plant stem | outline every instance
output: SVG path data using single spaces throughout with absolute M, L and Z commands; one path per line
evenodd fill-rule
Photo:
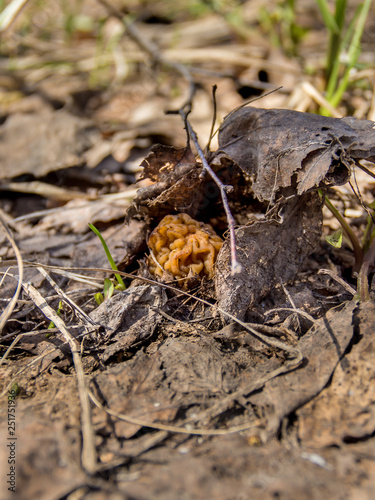
M 118 271 L 118 269 L 114 261 L 107 245 L 104 239 L 98 229 L 93 225 L 89 223 L 90 228 L 99 238 L 105 251 L 107 258 L 111 266 L 111 267 L 114 271 Z M 126 289 L 126 287 L 120 275 L 115 273 L 116 280 L 118 281 L 119 285 L 125 289 Z
M 327 81 L 330 81 L 331 76 L 334 68 L 338 66 L 340 55 L 342 35 L 345 17 L 345 13 L 347 2 L 347 0 L 336 0 L 335 13 L 334 17 L 337 29 L 335 30 L 330 30 L 330 37 L 326 71 L 327 77 Z
M 370 297 L 368 281 L 369 268 L 369 264 L 368 262 L 364 262 L 362 266 L 358 275 L 357 284 L 357 296 L 359 293 L 359 297 L 362 303 L 363 302 L 370 300 Z
M 363 261 L 363 251 L 358 240 L 358 239 L 346 221 L 343 217 L 334 206 L 326 196 L 324 202 L 327 207 L 336 218 L 339 222 L 346 233 L 348 237 L 352 244 L 355 258 L 355 263 L 353 267 L 353 271 L 357 271 L 358 272 L 362 265 Z
M 361 39 L 372 0 L 366 0 L 360 7 L 358 14 L 358 19 L 354 30 L 353 35 L 347 54 L 348 63 L 344 74 L 336 91 L 330 100 L 331 104 L 335 107 L 339 104 L 345 91 L 348 87 L 350 72 L 357 62 L 361 51 Z

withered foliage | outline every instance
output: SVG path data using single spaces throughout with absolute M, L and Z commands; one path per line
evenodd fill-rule
M 218 257 L 215 282 L 218 301 L 220 307 L 241 319 L 245 317 L 246 311 L 259 301 L 263 297 L 276 285 L 293 281 L 298 271 L 305 260 L 315 249 L 319 241 L 322 229 L 322 201 L 317 193 L 308 193 L 298 197 L 294 197 L 284 205 L 280 219 L 266 219 L 236 229 L 237 256 L 243 270 L 240 274 L 232 274 L 231 269 L 229 241 L 226 241 Z
M 219 150 L 224 152 L 238 164 L 251 183 L 254 196 L 260 200 L 273 200 L 278 192 L 283 188 L 292 187 L 291 193 L 301 195 L 310 189 L 330 185 L 341 185 L 348 181 L 355 160 L 367 160 L 375 163 L 375 137 L 374 122 L 349 117 L 340 119 L 289 110 L 275 109 L 268 110 L 247 107 L 238 109 L 227 116 L 219 130 Z
M 196 163 L 195 158 L 190 148 L 175 148 L 170 146 L 156 145 L 141 165 L 144 169 L 142 178 L 147 178 L 156 183 L 147 187 L 139 189 L 133 205 L 126 214 L 128 220 L 135 216 L 140 216 L 148 219 L 156 217 L 161 218 L 165 215 L 174 211 L 179 212 L 185 212 L 193 216 L 200 204 L 202 195 L 203 180 L 200 175 L 203 171 Z
M 178 148 L 162 145 L 156 145 L 141 165 L 144 169 L 143 178 L 147 178 L 156 183 L 149 186 L 139 189 L 132 205 L 127 213 L 127 221 L 134 217 L 144 218 L 150 222 L 154 219 L 159 220 L 172 212 L 184 212 L 192 217 L 207 220 L 208 215 L 218 214 L 212 209 L 221 203 L 219 189 L 211 178 L 205 173 L 201 164 L 196 159 L 189 145 L 184 148 Z M 246 184 L 239 168 L 232 162 L 223 158 L 212 167 L 224 184 L 230 184 L 234 189 L 231 195 L 231 200 L 238 200 L 240 195 L 247 194 Z
M 373 301 L 363 304 L 339 294 L 337 285 L 325 288 L 325 292 L 333 290 L 335 308 L 322 300 L 310 280 L 295 283 L 300 267 L 318 244 L 322 229 L 322 199 L 316 189 L 347 182 L 353 166 L 362 159 L 375 162 L 374 123 L 348 119 L 339 120 L 282 110 L 242 108 L 229 115 L 220 127 L 218 151 L 206 155 L 211 167 L 224 185 L 233 186 L 227 200 L 237 224 L 235 235 L 238 260 L 242 267 L 241 274 L 232 275 L 230 244 L 226 233 L 224 209 L 219 189 L 189 148 L 155 147 L 143 163 L 144 176 L 154 183 L 140 190 L 127 216 L 128 220 L 138 218 L 144 221 L 129 233 L 127 254 L 143 254 L 140 243 L 165 215 L 184 212 L 200 221 L 215 223 L 225 240 L 216 263 L 216 277 L 199 288 L 196 302 L 183 291 L 135 279 L 127 289 L 114 295 L 89 314 L 98 334 L 86 335 L 82 344 L 82 360 L 90 389 L 102 406 L 113 413 L 106 414 L 100 406 L 93 408 L 93 423 L 98 463 L 117 483 L 122 484 L 125 465 L 131 473 L 148 470 L 137 459 L 156 467 L 155 452 L 159 462 L 173 468 L 179 462 L 171 457 L 180 444 L 188 448 L 196 445 L 186 434 L 236 433 L 240 428 L 247 433 L 229 437 L 227 442 L 241 444 L 244 456 L 256 459 L 268 450 L 267 465 L 273 460 L 274 445 L 290 434 L 313 448 L 329 445 L 342 446 L 348 439 L 364 441 L 375 432 L 372 384 L 374 377 L 371 337 L 375 316 Z M 46 461 L 60 472 L 55 484 L 65 495 L 79 477 L 80 466 L 67 456 L 81 442 L 79 408 L 72 377 L 62 377 L 71 370 L 71 360 L 57 331 L 56 337 L 27 335 L 19 341 L 18 348 L 33 355 L 49 351 L 43 361 L 17 376 L 17 383 L 28 390 L 27 396 L 17 401 L 17 415 L 23 423 L 24 448 L 20 456 L 22 488 L 36 498 L 24 479 L 32 475 L 49 479 L 49 471 L 33 458 L 41 442 Z M 285 310 L 267 322 L 269 310 L 286 304 L 298 308 L 298 314 L 307 312 L 304 326 L 292 332 Z M 51 411 L 43 411 L 52 400 L 64 422 Z M 51 367 L 62 372 L 56 380 L 46 371 Z M 222 443 L 218 437 L 210 442 L 213 450 Z M 249 324 L 252 314 L 258 314 L 260 322 Z M 87 246 L 77 250 L 87 260 Z M 194 467 L 195 475 L 197 456 L 191 453 Z M 52 342 L 60 351 L 50 350 Z M 52 424 L 54 433 L 47 434 Z
M 232 186 L 232 192 L 228 192 L 229 205 L 238 225 L 236 232 L 236 244 L 238 259 L 244 272 L 233 276 L 231 268 L 230 243 L 228 239 L 219 255 L 215 285 L 220 308 L 242 319 L 249 308 L 267 294 L 274 285 L 293 281 L 301 265 L 314 250 L 320 239 L 322 227 L 322 200 L 316 190 L 346 183 L 356 163 L 364 159 L 375 163 L 375 131 L 373 122 L 347 118 L 339 119 L 288 110 L 246 107 L 235 110 L 225 118 L 219 130 L 219 149 L 206 157 L 223 184 Z M 183 211 L 201 220 L 222 217 L 224 213 L 218 188 L 196 160 L 189 147 L 179 149 L 158 145 L 143 162 L 144 176 L 156 183 L 139 191 L 127 218 L 142 216 L 153 226 L 166 213 Z

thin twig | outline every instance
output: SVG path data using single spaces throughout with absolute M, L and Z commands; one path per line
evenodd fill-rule
M 282 312 L 284 311 L 293 312 L 300 315 L 304 317 L 313 323 L 317 322 L 316 321 L 312 316 L 304 311 L 301 310 L 294 307 L 290 308 L 286 307 L 278 307 L 280 308 L 276 308 L 266 311 L 265 314 L 266 316 L 272 314 L 276 312 Z
M 324 274 L 328 275 L 334 280 L 338 283 L 349 293 L 354 296 L 356 295 L 357 291 L 336 274 L 332 271 L 328 269 L 320 269 L 317 274 Z
M 366 212 L 368 216 L 375 225 L 375 220 L 373 215 L 369 209 L 364 203 L 363 200 L 357 181 L 357 180 L 354 168 L 353 169 L 353 175 L 355 183 L 355 189 L 351 181 L 348 182 L 354 194 L 361 206 Z
M 210 150 L 211 141 L 215 134 L 215 127 L 217 115 L 216 93 L 217 89 L 217 85 L 214 85 L 212 89 L 213 110 L 213 115 L 212 120 L 211 129 L 208 142 L 205 148 L 205 153 L 207 154 Z
M 44 276 L 55 291 L 58 295 L 60 297 L 69 305 L 80 318 L 86 326 L 88 324 L 92 326 L 97 326 L 97 324 L 64 292 L 60 288 L 42 267 L 37 267 L 38 271 Z
M 356 164 L 360 169 L 373 178 L 375 178 L 375 174 L 370 170 L 368 168 L 361 164 L 359 160 L 356 159 L 354 160 Z M 375 93 L 374 94 L 375 96 Z
M 94 433 L 91 420 L 91 409 L 85 381 L 83 368 L 80 356 L 80 350 L 78 342 L 74 338 L 67 329 L 64 322 L 50 306 L 46 302 L 40 293 L 30 284 L 24 283 L 21 285 L 25 291 L 30 297 L 45 316 L 58 328 L 69 345 L 73 357 L 73 361 L 77 377 L 77 382 L 81 408 L 82 440 L 82 449 L 81 458 L 83 467 L 89 474 L 95 472 L 97 467 L 96 458 L 96 451 L 94 441 Z
M 267 92 L 266 93 L 259 96 L 246 101 L 232 110 L 229 114 L 225 116 L 225 120 L 226 120 L 240 109 L 241 109 L 246 106 L 267 96 L 282 89 L 284 87 L 280 86 Z
M 16 258 L 18 269 L 18 281 L 16 290 L 11 300 L 3 312 L 0 317 L 0 335 L 8 319 L 12 313 L 17 302 L 21 289 L 23 277 L 23 263 L 21 254 L 10 231 L 2 217 L 0 215 L 0 227 L 13 248 Z
M 233 191 L 232 185 L 224 185 L 216 174 L 209 165 L 201 148 L 196 134 L 190 123 L 187 119 L 186 113 L 181 109 L 179 113 L 186 124 L 188 132 L 194 143 L 202 163 L 203 168 L 207 171 L 218 187 L 220 191 L 223 204 L 227 219 L 230 238 L 231 260 L 231 271 L 232 275 L 240 273 L 242 270 L 242 266 L 237 259 L 237 255 L 235 237 L 235 221 L 230 209 L 227 196 L 227 192 Z
M 262 422 L 258 420 L 254 422 L 232 427 L 225 429 L 190 429 L 185 427 L 181 427 L 155 423 L 132 417 L 103 406 L 92 392 L 88 389 L 89 396 L 94 404 L 108 414 L 120 420 L 144 427 L 176 433 L 195 435 L 205 435 L 209 436 L 222 435 L 226 435 L 235 433 L 255 427 L 258 427 Z

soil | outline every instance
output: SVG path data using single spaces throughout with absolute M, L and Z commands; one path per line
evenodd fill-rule
M 40 500 L 247 499 L 372 499 L 375 486 L 374 249 L 369 238 L 375 187 L 372 171 L 375 164 L 372 50 L 374 18 L 370 11 L 362 42 L 362 76 L 357 74 L 332 118 L 320 116 L 314 88 L 322 94 L 327 34 L 316 5 L 300 1 L 293 23 L 303 29 L 297 41 L 280 2 L 247 1 L 230 8 L 224 3 L 193 13 L 187 5 L 176 10 L 170 2 L 134 2 L 131 14 L 118 1 L 110 9 L 106 3 L 87 0 L 65 12 L 59 5 L 27 6 L 4 34 L 0 63 L 0 264 L 1 398 L 0 499 Z M 192 273 L 183 278 L 166 270 L 161 277 L 150 274 L 148 237 L 165 215 L 183 213 L 211 226 L 223 240 L 212 279 Z M 341 226 L 324 204 L 324 195 L 337 207 L 361 243 L 357 250 L 345 232 L 340 246 L 327 243 Z M 90 222 L 99 229 L 118 268 L 114 273 L 99 238 L 87 227 Z M 213 115 L 212 86 L 216 84 L 216 133 L 207 149 Z M 281 89 L 243 107 L 247 99 L 283 85 Z M 121 18 L 137 18 L 125 34 Z M 211 170 L 207 169 L 196 145 L 200 146 Z M 115 274 L 121 274 L 125 286 L 121 287 Z

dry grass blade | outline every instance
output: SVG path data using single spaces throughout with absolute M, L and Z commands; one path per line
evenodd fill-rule
M 55 328 L 47 328 L 45 329 L 37 330 L 33 330 L 20 334 L 16 333 L 18 332 L 13 332 L 2 337 L 2 341 L 4 341 L 13 337 L 16 335 L 21 338 L 25 336 L 31 335 L 50 334 L 57 333 L 59 330 Z M 13 348 L 13 342 L 12 344 L 9 348 L 9 349 Z M 7 349 L 6 355 L 9 354 Z M 1 361 L 0 364 L 1 366 Z
M 315 102 L 321 106 L 326 108 L 333 117 L 338 118 L 342 118 L 342 114 L 339 113 L 324 97 L 310 82 L 305 81 L 301 85 L 302 88 L 307 95 L 312 98 Z
M 328 275 L 334 280 L 338 283 L 349 293 L 354 296 L 357 294 L 357 291 L 341 278 L 336 274 L 332 271 L 328 269 L 320 269 L 317 274 L 324 274 Z
M 86 325 L 88 324 L 92 326 L 96 326 L 96 323 L 76 304 L 70 299 L 52 279 L 46 271 L 42 267 L 38 267 L 38 271 L 46 278 L 49 283 L 60 297 L 73 309 L 80 318 Z
M 290 312 L 301 315 L 313 323 L 315 323 L 316 320 L 310 315 L 304 311 L 301 310 L 294 307 L 290 308 L 286 307 L 281 307 L 279 308 L 275 308 L 265 312 L 265 315 L 269 315 L 274 313 L 276 312 L 280 312 L 285 311 Z
M 93 196 L 84 193 L 62 188 L 40 181 L 32 181 L 28 182 L 5 182 L 1 183 L 2 190 L 8 190 L 13 192 L 22 193 L 34 194 L 55 200 L 65 202 L 76 199 L 85 199 L 89 200 L 93 198 Z
M 98 278 L 94 278 L 88 279 L 86 276 L 75 273 L 72 273 L 66 270 L 54 269 L 54 273 L 65 277 L 69 279 L 74 281 L 83 283 L 97 289 L 102 289 L 103 285 L 102 284 L 102 280 Z M 93 281 L 93 280 L 97 279 L 97 282 Z
M 11 234 L 11 233 L 2 217 L 0 215 L 0 226 L 4 234 L 11 244 L 15 254 L 17 262 L 18 270 L 18 282 L 16 290 L 11 300 L 3 312 L 0 317 L 0 335 L 3 329 L 15 306 L 20 293 L 22 284 L 23 276 L 23 263 L 21 254 Z
M 69 271 L 70 268 L 60 268 L 57 266 L 47 266 L 37 262 L 23 261 L 23 268 L 32 267 L 37 267 L 49 269 L 53 270 L 54 273 L 65 277 L 72 280 L 83 283 L 91 287 L 102 289 L 102 279 L 93 277 L 89 279 L 87 276 L 75 273 Z M 7 260 L 0 263 L 0 267 L 8 267 L 7 274 L 13 277 L 15 276 L 9 274 L 9 270 L 17 264 L 17 260 Z M 61 296 L 60 291 L 57 296 Z M 75 290 L 74 293 L 78 293 Z M 80 268 L 81 270 L 84 268 Z
M 6 7 L 3 11 L 0 16 L 0 31 L 4 31 L 9 28 L 20 12 L 29 0 L 12 0 Z
M 4 354 L 0 360 L 0 366 L 4 363 L 7 358 L 7 357 L 14 347 L 18 342 L 22 336 L 23 335 L 18 335 L 13 341 Z
M 77 382 L 81 407 L 82 439 L 83 437 L 81 458 L 83 469 L 89 473 L 93 473 L 97 470 L 96 451 L 94 443 L 94 433 L 91 420 L 91 409 L 85 381 L 83 368 L 80 356 L 80 348 L 78 343 L 67 329 L 63 321 L 51 307 L 46 302 L 39 292 L 31 284 L 23 283 L 22 285 L 25 292 L 28 294 L 35 304 L 48 319 L 53 322 L 60 331 L 70 347 L 72 353 L 74 366 L 77 376 Z

